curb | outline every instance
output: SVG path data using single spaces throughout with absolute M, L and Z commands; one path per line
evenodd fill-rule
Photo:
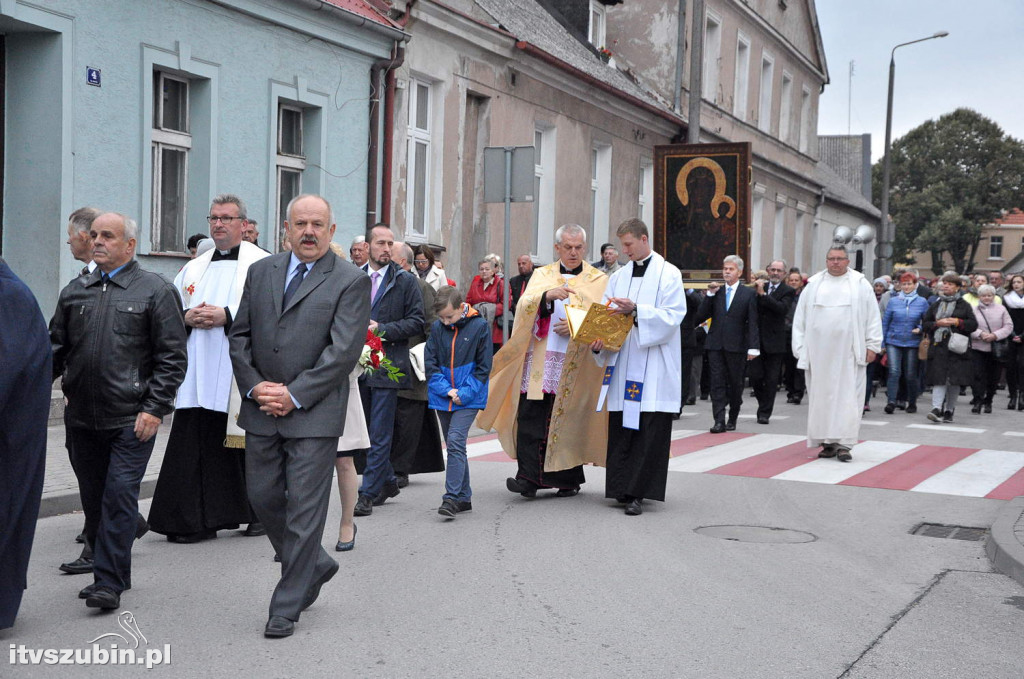
M 1006 506 L 998 515 L 990 530 L 985 546 L 985 552 L 991 562 L 996 569 L 1024 585 L 1024 546 L 1016 535 L 1015 528 L 1024 511 L 1024 495 L 1009 501 Z
M 76 512 L 81 512 L 82 508 L 79 493 L 73 490 L 55 493 L 42 497 L 38 517 L 40 519 Z M 156 483 L 156 477 L 142 481 L 140 489 L 139 500 L 152 498 Z

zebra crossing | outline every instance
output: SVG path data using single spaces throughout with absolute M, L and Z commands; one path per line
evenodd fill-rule
M 680 429 L 673 431 L 670 453 L 669 471 L 701 473 L 887 489 L 1007 500 L 1024 494 L 1024 452 L 983 448 L 970 448 L 865 440 L 853 447 L 853 461 L 846 463 L 817 458 L 818 448 L 807 448 L 805 436 L 789 434 L 729 432 L 712 435 L 705 430 Z M 466 452 L 473 461 L 512 461 L 503 451 L 495 434 L 470 438 Z M 1012 438 L 1004 439 L 1009 447 L 1018 447 Z M 1008 437 L 1024 436 L 1018 432 L 1005 432 Z

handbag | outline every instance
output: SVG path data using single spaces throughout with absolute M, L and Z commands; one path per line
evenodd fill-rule
M 970 338 L 966 335 L 951 332 L 950 336 L 947 342 L 947 348 L 950 352 L 961 355 L 966 353 L 970 345 Z
M 925 336 L 921 341 L 918 346 L 918 356 L 919 360 L 924 361 L 928 359 L 928 354 L 931 341 L 929 337 Z
M 1004 339 L 991 342 L 991 351 L 994 359 L 1000 363 L 1004 363 L 1008 361 L 1010 348 L 1008 338 L 1004 338 Z M 982 315 L 985 320 L 986 324 L 990 333 L 993 331 L 987 318 L 983 313 Z

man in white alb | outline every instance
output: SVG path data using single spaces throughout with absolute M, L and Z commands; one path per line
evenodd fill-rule
M 881 320 L 872 286 L 862 274 L 849 268 L 849 256 L 844 246 L 835 246 L 828 251 L 826 259 L 827 269 L 811 277 L 799 298 L 792 329 L 792 348 L 798 367 L 804 370 L 809 397 L 808 430 L 808 447 L 823 446 L 818 456 L 848 462 L 852 459 L 851 449 L 858 441 L 863 399 L 866 387 L 866 366 L 873 361 L 881 347 L 882 335 Z

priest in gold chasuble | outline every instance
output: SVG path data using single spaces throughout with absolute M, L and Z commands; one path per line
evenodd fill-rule
M 535 270 L 517 305 L 516 321 L 512 335 L 493 360 L 487 408 L 478 415 L 476 425 L 486 430 L 497 430 L 503 450 L 518 462 L 517 476 L 507 479 L 508 490 L 533 498 L 538 489 L 556 489 L 559 496 L 574 496 L 585 481 L 582 464 L 604 465 L 607 443 L 607 412 L 595 412 L 603 373 L 592 358 L 589 346 L 571 341 L 565 315 L 565 305 L 580 305 L 586 308 L 601 299 L 609 277 L 583 260 L 586 248 L 586 232 L 578 224 L 559 227 L 554 238 L 559 261 Z

